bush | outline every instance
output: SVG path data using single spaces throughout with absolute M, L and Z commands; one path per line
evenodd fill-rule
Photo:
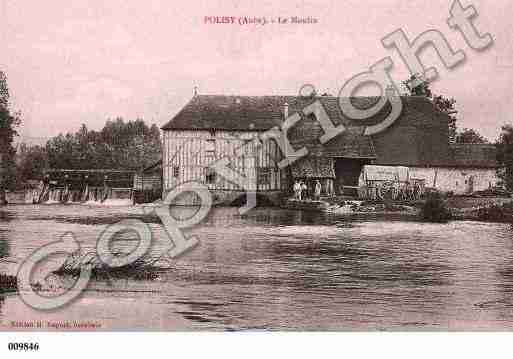
M 14 291 L 18 290 L 17 289 L 17 281 L 16 277 L 8 275 L 2 274 L 0 274 L 0 293 Z
M 452 218 L 452 215 L 448 208 L 447 204 L 443 199 L 440 193 L 434 192 L 429 194 L 426 201 L 423 205 L 420 212 L 420 216 L 422 220 L 431 222 L 442 223 L 446 222 Z

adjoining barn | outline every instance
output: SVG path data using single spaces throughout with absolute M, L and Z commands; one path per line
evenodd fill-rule
M 461 195 L 489 189 L 497 186 L 501 183 L 497 175 L 498 164 L 496 160 L 496 147 L 492 144 L 450 144 L 450 160 L 433 167 L 412 167 L 411 171 L 415 177 L 425 179 L 427 187 L 435 188 L 443 191 Z

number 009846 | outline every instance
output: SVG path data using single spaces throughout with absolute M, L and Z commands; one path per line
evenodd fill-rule
M 10 342 L 12 343 L 8 343 L 8 350 L 11 351 L 38 351 L 39 349 L 39 343 L 14 343 Z

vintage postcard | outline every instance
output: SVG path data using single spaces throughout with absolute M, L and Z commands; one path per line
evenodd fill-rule
M 512 1 L 457 0 L 229 1 L 51 1 L 0 1 L 0 12 L 0 166 L 0 332 L 191 332 L 262 331 L 397 332 L 508 331 L 513 329 L 513 96 L 513 47 L 510 15 L 513 11 Z M 39 343 L 20 340 L 8 343 L 8 351 L 38 351 Z

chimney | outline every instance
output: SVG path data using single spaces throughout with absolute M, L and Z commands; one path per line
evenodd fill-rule
M 285 104 L 283 106 L 283 111 L 284 119 L 285 121 L 288 117 L 289 113 L 289 106 L 287 102 L 285 102 Z
M 194 97 L 198 95 L 198 86 L 194 86 L 193 93 L 193 95 Z

